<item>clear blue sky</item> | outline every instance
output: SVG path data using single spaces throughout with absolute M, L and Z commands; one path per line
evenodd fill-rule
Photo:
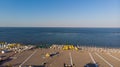
M 120 27 L 120 0 L 0 0 L 0 27 Z

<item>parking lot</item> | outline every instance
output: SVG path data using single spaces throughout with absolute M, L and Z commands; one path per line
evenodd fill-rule
M 39 66 L 45 64 L 45 67 L 64 67 L 64 64 L 68 65 L 72 65 L 74 67 L 83 67 L 87 64 L 89 63 L 98 64 L 99 67 L 120 67 L 120 53 L 116 53 L 100 52 L 95 52 L 94 50 L 94 52 L 83 50 L 77 50 L 79 51 L 73 50 L 62 50 L 52 49 L 48 48 L 50 49 L 38 49 L 28 50 L 21 53 L 17 53 L 15 56 L 16 58 L 11 60 L 11 61 L 6 62 L 1 65 L 3 66 L 8 65 L 8 64 L 13 66 L 16 67 L 20 67 L 18 66 L 24 67 L 30 65 L 35 65 Z M 47 57 L 45 56 L 47 52 L 48 53 L 51 54 L 56 52 L 58 52 L 60 53 L 49 57 Z

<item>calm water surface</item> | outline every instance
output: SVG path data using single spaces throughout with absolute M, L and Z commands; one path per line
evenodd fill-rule
M 72 44 L 77 45 L 92 46 L 90 45 L 95 46 L 113 47 L 120 47 L 120 28 L 44 28 L 46 27 L 42 28 L 40 27 L 36 28 L 32 28 L 28 27 L 28 28 L 23 27 L 22 29 L 22 27 L 18 28 L 12 27 L 0 27 L 0 41 L 3 41 L 12 43 L 14 42 L 26 44 L 42 45 L 46 44 L 50 45 L 51 44 Z

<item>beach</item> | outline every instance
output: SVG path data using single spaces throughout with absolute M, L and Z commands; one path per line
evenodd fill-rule
M 63 46 L 59 46 L 55 45 L 58 47 L 50 48 L 37 48 L 29 50 L 24 51 L 20 53 L 15 53 L 17 54 L 13 56 L 17 58 L 15 58 L 10 60 L 11 61 L 6 61 L 6 62 L 1 64 L 1 66 L 11 65 L 15 67 L 26 67 L 30 66 L 30 65 L 34 67 L 35 66 L 53 67 L 65 67 L 64 64 L 68 65 L 72 65 L 72 67 L 83 67 L 87 64 L 92 63 L 92 64 L 96 64 L 100 67 L 118 67 L 120 66 L 119 62 L 120 64 L 120 49 L 112 48 L 104 48 L 90 47 L 86 47 L 78 46 L 79 50 L 65 50 L 61 49 L 62 47 Z M 11 54 L 12 53 L 6 53 L 4 54 L 0 54 L 2 56 L 7 56 Z M 54 54 L 50 56 L 46 56 L 47 52 L 49 54 Z

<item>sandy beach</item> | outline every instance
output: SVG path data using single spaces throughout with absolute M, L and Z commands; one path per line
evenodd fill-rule
M 68 65 L 72 65 L 72 67 L 83 67 L 87 64 L 89 63 L 98 64 L 99 67 L 120 67 L 120 56 L 119 49 L 106 49 L 102 48 L 88 47 L 81 47 L 81 49 L 79 50 L 64 50 L 56 48 L 57 49 L 53 48 L 55 49 L 49 48 L 38 48 L 30 50 L 27 50 L 20 53 L 16 53 L 16 54 L 12 56 L 16 58 L 13 59 L 12 57 L 12 59 L 1 64 L 1 66 L 5 67 L 6 65 L 10 65 L 16 67 L 26 67 L 32 65 L 37 66 L 41 66 L 43 65 L 45 67 L 65 67 L 64 64 Z M 9 56 L 14 52 L 9 52 L 11 53 L 1 54 L 0 55 L 1 56 Z M 59 53 L 48 57 L 46 57 L 47 52 L 48 54 L 52 54 L 57 53 L 57 52 Z M 116 52 L 111 52 L 114 50 Z

